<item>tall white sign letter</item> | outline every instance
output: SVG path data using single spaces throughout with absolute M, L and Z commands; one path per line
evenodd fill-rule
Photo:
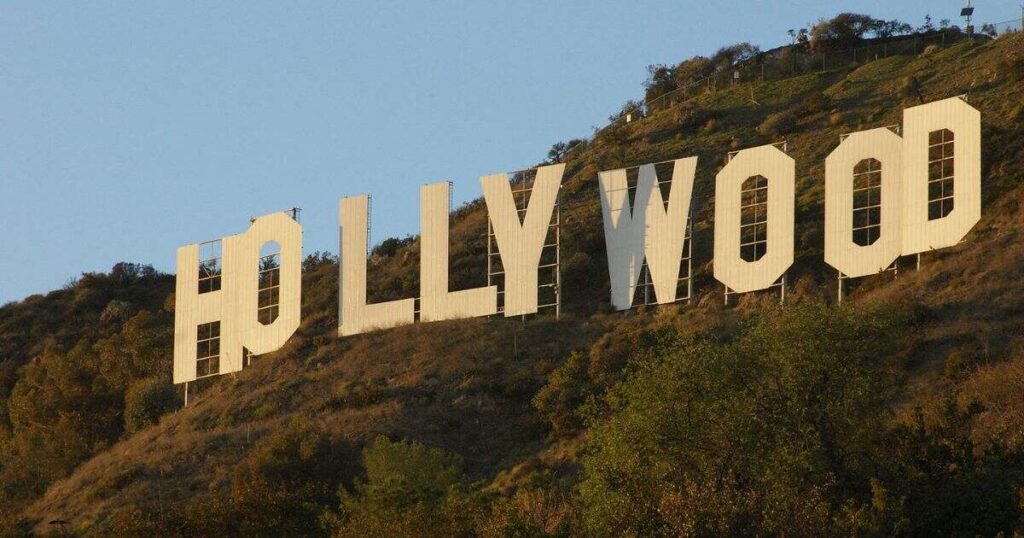
M 846 276 L 859 277 L 878 273 L 889 267 L 900 254 L 901 245 L 900 236 L 901 176 L 903 140 L 889 129 L 879 128 L 850 134 L 825 160 L 825 261 Z
M 450 184 L 446 181 L 421 187 L 420 310 L 420 320 L 424 322 L 492 315 L 497 312 L 497 286 L 492 286 L 449 292 L 449 200 Z
M 339 335 L 344 336 L 357 334 L 377 329 L 389 328 L 414 322 L 414 299 L 404 299 L 375 304 L 367 304 L 366 277 L 367 245 L 368 199 L 367 195 L 343 198 L 339 204 L 340 247 L 339 274 Z
M 904 110 L 904 137 L 902 199 L 902 255 L 908 255 L 956 245 L 981 218 L 981 155 L 980 112 L 959 98 L 949 98 Z
M 795 161 L 772 144 L 739 151 L 716 176 L 714 247 L 714 276 L 731 290 L 737 292 L 746 292 L 769 288 L 793 263 L 794 229 Z
M 481 177 L 481 182 L 488 212 L 504 269 L 504 313 L 505 317 L 534 313 L 538 310 L 538 273 L 541 254 L 549 229 L 554 206 L 557 199 L 565 164 L 538 167 L 531 191 L 525 218 L 521 219 L 514 200 L 512 191 L 506 173 Z
M 177 250 L 177 262 L 173 382 L 178 383 L 192 381 L 198 378 L 239 371 L 243 368 L 243 347 L 253 354 L 263 354 L 280 348 L 299 326 L 301 301 L 301 273 L 302 227 L 292 218 L 283 212 L 256 218 L 245 233 L 208 243 L 183 246 Z M 214 247 L 201 256 L 201 247 Z
M 655 166 L 650 164 L 640 166 L 634 205 L 630 208 L 626 168 L 598 173 L 610 276 L 612 305 L 620 311 L 630 308 L 643 260 L 646 258 L 659 305 L 676 301 L 677 284 L 697 162 L 696 157 L 675 160 L 667 209 L 659 186 Z

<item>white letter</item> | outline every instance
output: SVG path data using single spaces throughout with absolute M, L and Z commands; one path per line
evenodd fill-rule
M 959 98 L 949 98 L 904 110 L 904 131 L 902 205 L 902 255 L 909 255 L 950 246 L 957 244 L 981 218 L 981 157 L 980 112 Z
M 538 312 L 537 291 L 539 264 L 542 251 L 550 226 L 552 213 L 557 197 L 565 164 L 538 167 L 531 192 L 525 219 L 521 220 L 517 210 L 507 175 L 499 174 L 482 177 L 481 182 L 485 199 L 504 270 L 504 315 L 507 317 Z
M 367 195 L 343 198 L 339 205 L 340 244 L 339 277 L 339 335 L 344 336 L 357 334 L 376 329 L 387 328 L 414 323 L 414 299 L 405 299 L 370 305 L 366 303 L 367 215 Z
M 449 292 L 449 194 L 450 186 L 448 181 L 421 186 L 420 305 L 420 321 L 427 322 L 491 315 L 497 312 L 497 286 L 492 286 Z
M 794 233 L 794 160 L 776 147 L 766 145 L 739 151 L 716 176 L 714 248 L 714 277 L 733 291 L 741 293 L 769 288 L 793 263 Z M 747 209 L 751 219 L 747 226 L 740 226 L 743 212 L 742 187 L 750 180 L 748 186 L 763 185 L 765 179 L 768 185 L 748 194 Z M 747 261 L 741 255 L 741 247 L 754 253 Z M 746 237 L 741 243 L 741 234 Z
M 598 173 L 610 276 L 612 305 L 619 310 L 630 309 L 641 266 L 645 255 L 659 305 L 670 303 L 676 299 L 679 269 L 684 243 L 697 157 L 675 160 L 672 176 L 668 207 L 664 203 L 654 164 L 640 166 L 634 206 L 629 208 L 626 169 Z
M 298 327 L 300 319 L 302 228 L 296 221 L 284 213 L 276 213 L 256 219 L 245 233 L 200 245 L 196 244 L 180 247 L 177 252 L 177 262 L 173 382 L 178 383 L 192 381 L 200 377 L 240 371 L 243 365 L 242 346 L 255 355 L 270 352 L 281 347 Z M 275 268 L 267 271 L 264 287 L 260 281 L 261 258 L 260 249 L 266 242 L 276 242 L 280 247 Z M 260 292 L 270 299 L 264 306 L 268 308 L 262 324 L 258 318 Z M 201 248 L 213 247 L 210 253 L 200 256 Z
M 903 140 L 897 135 L 884 127 L 850 134 L 825 160 L 825 261 L 847 277 L 859 277 L 875 274 L 888 268 L 900 254 L 900 239 L 901 173 Z M 858 231 L 854 231 L 854 212 L 858 215 Z M 857 175 L 861 182 L 855 182 L 855 169 L 859 165 L 861 173 Z M 855 241 L 854 234 L 860 234 Z

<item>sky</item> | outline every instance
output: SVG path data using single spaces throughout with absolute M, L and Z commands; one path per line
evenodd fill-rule
M 743 40 L 768 48 L 789 42 L 786 31 L 846 10 L 921 24 L 926 13 L 956 22 L 961 2 L 782 0 L 771 2 L 598 1 L 276 2 L 0 2 L 0 304 L 58 288 L 87 271 L 106 271 L 119 260 L 146 263 L 173 274 L 176 247 L 244 232 L 250 217 L 293 207 L 303 208 L 304 251 L 338 251 L 337 210 L 339 196 L 373 195 L 372 241 L 418 233 L 420 185 L 453 180 L 455 206 L 480 196 L 479 176 L 525 168 L 542 161 L 553 142 L 588 136 L 627 100 L 640 98 L 648 64 L 672 63 Z M 1020 16 L 1016 1 L 975 2 L 977 21 L 1001 21 Z

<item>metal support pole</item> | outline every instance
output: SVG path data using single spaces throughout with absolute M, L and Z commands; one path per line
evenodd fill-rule
M 689 256 L 687 262 L 688 266 L 687 291 L 688 302 L 693 303 L 693 286 L 692 263 L 692 234 L 691 236 L 691 242 L 689 248 Z
M 561 211 L 562 198 L 560 185 L 558 194 L 556 210 L 556 268 L 555 266 L 556 273 L 555 277 L 556 320 L 560 318 L 561 302 L 561 279 L 560 256 L 560 237 Z
M 843 274 L 837 270 L 838 276 L 837 280 L 838 284 L 838 299 L 837 303 L 841 305 L 843 298 L 843 294 L 844 290 L 843 285 Z
M 921 263 L 921 254 L 917 252 L 916 259 L 916 271 L 920 271 Z
M 650 304 L 650 268 L 644 263 L 643 270 L 643 306 Z
M 188 404 L 189 388 L 189 383 L 186 381 L 184 385 L 184 403 L 183 408 L 186 408 Z
M 786 274 L 784 273 L 781 280 L 781 291 L 780 304 L 785 304 L 786 292 Z

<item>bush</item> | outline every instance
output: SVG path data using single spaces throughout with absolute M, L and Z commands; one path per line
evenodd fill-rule
M 899 92 L 902 97 L 907 100 L 911 100 L 915 99 L 922 104 L 924 103 L 924 99 L 922 91 L 922 87 L 919 81 L 916 77 L 911 75 L 900 80 L 899 87 Z
M 998 75 L 1011 82 L 1018 82 L 1024 79 L 1024 54 L 1005 54 L 999 58 L 996 64 L 996 71 Z
M 489 517 L 478 528 L 479 534 L 484 537 L 566 537 L 571 536 L 573 512 L 571 503 L 558 495 L 539 490 L 535 491 L 519 490 L 510 498 L 504 497 L 498 498 L 492 505 Z
M 912 29 L 910 25 L 896 20 L 880 20 L 867 15 L 846 12 L 839 14 L 831 19 L 821 19 L 810 29 L 810 44 L 813 49 L 818 50 L 833 48 L 847 48 L 857 45 L 869 33 L 880 38 L 887 38 L 895 35 L 909 33 Z
M 124 414 L 125 432 L 131 434 L 156 423 L 163 414 L 176 408 L 178 404 L 178 397 L 173 385 L 162 378 L 147 378 L 136 382 L 130 386 L 125 396 L 125 409 Z
M 787 134 L 793 131 L 797 125 L 797 117 L 792 113 L 787 111 L 770 114 L 759 126 L 756 130 L 765 135 L 770 135 L 779 136 Z
M 712 74 L 714 66 L 709 58 L 702 56 L 695 56 L 678 64 L 674 69 L 672 74 L 677 86 L 684 87 L 696 81 L 706 78 Z
M 463 493 L 463 484 L 459 461 L 436 448 L 429 448 L 418 442 L 391 441 L 381 435 L 362 451 L 367 478 L 357 480 L 352 488 L 341 487 L 338 494 L 341 500 L 339 513 L 328 517 L 336 536 L 449 536 L 467 531 L 471 524 L 468 498 Z
M 814 91 L 804 98 L 797 107 L 796 114 L 800 116 L 807 116 L 830 110 L 834 106 L 831 97 L 820 91 Z
M 647 68 L 649 76 L 644 84 L 645 90 L 644 101 L 649 103 L 677 89 L 677 84 L 673 75 L 673 68 L 663 65 L 649 65 Z
M 591 382 L 587 373 L 588 361 L 586 355 L 574 351 L 565 362 L 548 375 L 548 382 L 536 395 L 533 400 L 533 405 L 550 423 L 555 434 L 559 436 L 568 436 L 582 429 L 582 421 L 577 411 L 589 395 L 595 392 L 595 388 Z
M 411 236 L 407 236 L 404 238 L 388 238 L 383 241 L 372 249 L 371 253 L 374 258 L 387 258 L 395 256 L 399 250 L 409 247 L 415 242 L 416 238 Z
M 645 353 L 631 361 L 627 380 L 612 390 L 604 401 L 607 411 L 596 405 L 588 412 L 590 438 L 578 500 L 586 531 L 592 535 L 830 535 L 831 507 L 843 504 L 841 493 L 864 488 L 874 460 L 866 449 L 880 425 L 893 378 L 880 359 L 892 352 L 904 320 L 900 312 L 860 312 L 817 304 L 805 304 L 766 312 L 732 344 L 680 339 L 664 353 Z

